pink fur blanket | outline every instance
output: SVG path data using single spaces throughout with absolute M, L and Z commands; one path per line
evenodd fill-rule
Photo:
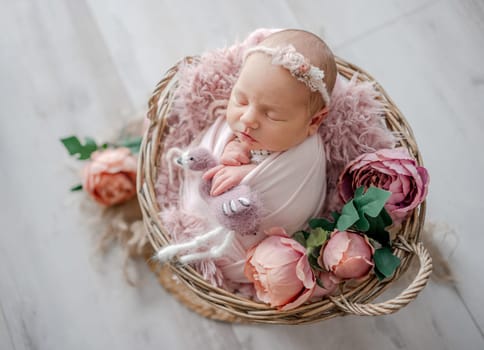
M 383 106 L 377 98 L 378 93 L 370 82 L 358 82 L 355 76 L 349 81 L 339 76 L 332 94 L 329 113 L 319 130 L 325 149 L 327 164 L 327 191 L 326 200 L 321 215 L 326 216 L 332 211 L 341 209 L 342 204 L 336 190 L 336 182 L 340 173 L 348 162 L 365 152 L 371 152 L 381 148 L 393 148 L 398 138 L 386 128 L 383 113 Z M 244 51 L 261 41 L 274 30 L 260 29 L 249 35 L 247 39 L 228 48 L 215 50 L 204 54 L 195 62 L 181 64 L 177 73 L 178 84 L 173 105 L 167 118 L 168 128 L 165 138 L 165 149 L 176 147 L 183 148 L 187 146 L 219 116 L 223 115 L 233 85 L 238 75 Z M 159 169 L 156 185 L 157 197 L 161 210 L 160 217 L 175 242 L 187 239 L 191 232 L 200 232 L 199 221 L 177 210 L 178 203 L 179 185 L 176 177 L 170 186 L 167 166 L 163 160 Z M 220 272 L 209 260 L 196 264 L 195 268 L 212 284 L 220 286 L 225 284 Z

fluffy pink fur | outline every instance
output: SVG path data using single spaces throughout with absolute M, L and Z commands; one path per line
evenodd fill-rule
M 169 206 L 160 212 L 160 218 L 163 223 L 165 228 L 172 236 L 172 240 L 177 243 L 188 241 L 207 231 L 207 227 L 204 225 L 204 221 L 194 215 L 186 213 L 180 210 L 175 206 Z M 213 285 L 218 286 L 222 286 L 224 281 L 221 271 L 218 269 L 213 260 L 207 259 L 193 264 L 194 268 L 208 281 Z
M 194 63 L 182 63 L 179 68 L 178 76 L 179 84 L 174 102 L 168 117 L 169 128 L 165 138 L 165 150 L 174 147 L 184 148 L 218 117 L 224 115 L 225 107 L 242 62 L 243 52 L 248 48 L 256 45 L 275 30 L 260 29 L 253 33 L 243 42 L 224 49 L 215 50 L 204 54 Z M 347 163 L 362 153 L 395 146 L 396 138 L 386 127 L 384 123 L 382 103 L 377 99 L 378 93 L 371 83 L 358 83 L 355 75 L 349 82 L 339 76 L 332 94 L 329 114 L 319 130 L 325 145 L 328 172 L 327 177 L 328 189 L 326 202 L 322 214 L 326 216 L 333 210 L 339 210 L 342 204 L 336 191 L 336 182 L 339 174 Z M 162 162 L 156 184 L 157 198 L 162 210 L 160 216 L 165 226 L 176 242 L 186 240 L 201 229 L 195 219 L 189 219 L 185 214 L 177 212 L 179 181 L 175 178 L 174 183 L 170 185 L 168 179 L 168 169 L 165 162 Z M 222 286 L 222 277 L 213 262 L 205 261 L 195 266 L 202 276 L 215 285 Z
M 386 127 L 383 112 L 383 105 L 378 98 L 379 94 L 371 82 L 358 82 L 356 73 L 350 81 L 338 76 L 333 92 L 328 115 L 318 131 L 322 137 L 325 147 L 327 162 L 327 198 L 321 215 L 327 217 L 333 211 L 339 211 L 343 204 L 336 189 L 337 179 L 347 163 L 363 153 L 375 151 L 379 148 L 393 148 L 398 138 Z

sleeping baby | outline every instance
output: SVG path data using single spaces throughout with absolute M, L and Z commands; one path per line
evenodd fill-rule
M 181 191 L 180 209 L 204 218 L 207 228 L 214 227 L 219 224 L 207 212 L 207 206 L 199 191 L 201 181 L 211 181 L 210 196 L 217 197 L 239 185 L 246 185 L 257 194 L 262 204 L 257 231 L 250 235 L 236 235 L 222 256 L 215 258 L 215 264 L 222 273 L 225 281 L 232 285 L 249 283 L 243 272 L 247 250 L 265 238 L 264 231 L 276 226 L 282 227 L 290 234 L 306 227 L 309 219 L 318 215 L 322 208 L 326 194 L 325 156 L 323 143 L 318 133 L 318 128 L 327 114 L 331 93 L 335 83 L 337 71 L 334 57 L 327 45 L 317 35 L 301 30 L 283 30 L 270 35 L 258 45 L 246 51 L 240 74 L 232 90 L 225 117 L 217 119 L 207 130 L 198 142 L 190 146 L 207 148 L 220 163 L 204 173 L 202 180 L 199 175 L 186 172 Z

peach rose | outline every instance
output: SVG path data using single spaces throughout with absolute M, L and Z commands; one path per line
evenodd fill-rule
M 266 232 L 270 236 L 265 239 L 256 246 L 248 251 L 244 272 L 246 276 L 254 285 L 257 296 L 260 300 L 282 310 L 289 310 L 295 308 L 308 300 L 311 296 L 315 288 L 316 283 L 314 275 L 310 267 L 305 248 L 300 244 L 288 236 L 282 228 L 274 228 Z
M 360 278 L 366 276 L 371 270 L 374 265 L 372 258 L 374 249 L 368 241 L 367 238 L 355 233 L 344 231 L 334 231 L 325 245 L 321 248 L 321 252 L 318 259 L 318 263 L 337 277 L 344 279 Z
M 136 193 L 136 181 L 137 161 L 128 148 L 121 147 L 121 148 L 103 150 L 92 153 L 90 162 L 84 167 L 81 173 L 83 189 L 97 202 L 102 205 L 109 206 L 122 203 L 132 198 Z

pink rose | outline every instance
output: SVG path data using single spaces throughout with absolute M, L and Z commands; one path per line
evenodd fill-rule
M 326 270 L 330 271 L 337 277 L 344 279 L 360 278 L 366 276 L 371 270 L 374 265 L 372 261 L 374 250 L 366 238 L 356 233 L 344 231 L 334 231 L 326 244 L 322 246 L 318 262 L 320 266 L 324 266 Z
M 385 205 L 385 207 L 395 223 L 399 223 L 405 219 L 410 213 L 415 208 L 424 201 L 428 191 L 429 178 L 427 170 L 423 167 L 417 165 L 416 161 L 410 156 L 406 148 L 401 147 L 394 149 L 382 149 L 372 153 L 363 154 L 348 164 L 339 179 L 338 187 L 341 198 L 346 202 L 352 198 L 355 190 L 361 186 L 370 187 L 371 185 L 392 192 L 390 197 Z
M 136 181 L 137 161 L 128 148 L 121 147 L 121 148 L 103 150 L 92 153 L 90 162 L 82 169 L 82 177 L 83 189 L 95 200 L 100 204 L 108 206 L 119 204 L 128 200 L 136 194 Z
M 310 267 L 305 248 L 300 244 L 288 236 L 282 228 L 274 228 L 266 232 L 270 236 L 265 239 L 256 246 L 248 251 L 244 272 L 246 276 L 254 285 L 257 296 L 260 300 L 273 306 L 285 310 L 293 309 L 307 301 L 311 296 L 314 290 L 316 284 L 314 275 Z

